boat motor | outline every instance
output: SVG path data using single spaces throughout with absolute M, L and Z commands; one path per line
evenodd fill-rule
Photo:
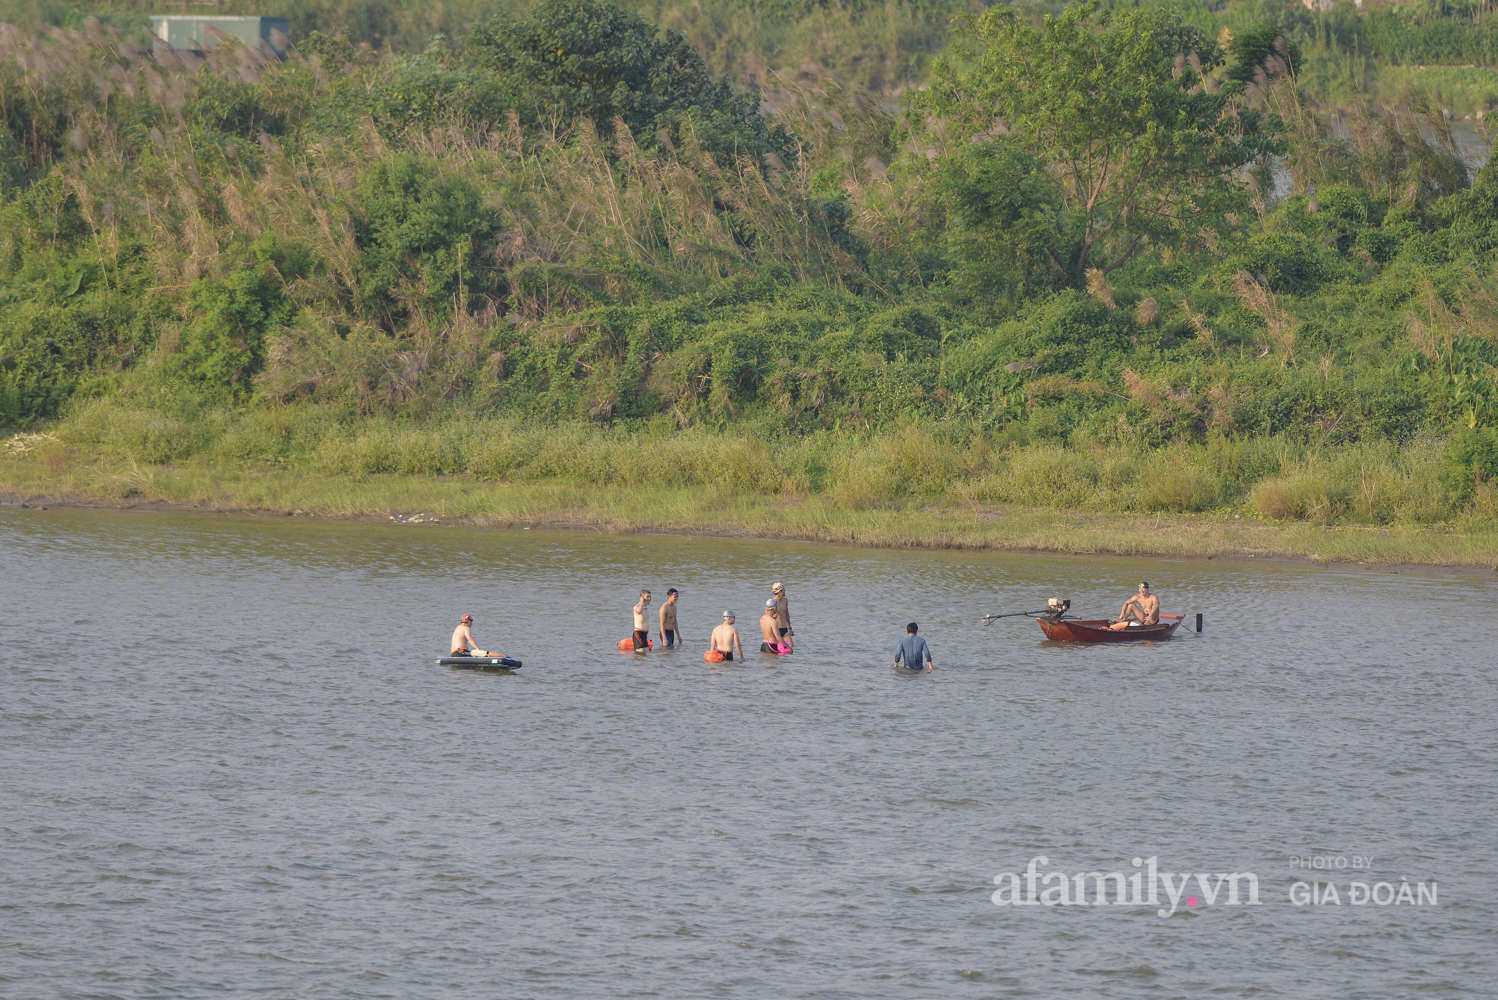
M 1030 611 L 985 615 L 981 620 L 984 625 L 988 625 L 999 619 L 1024 616 L 1024 617 L 1041 618 L 1052 621 L 1059 621 L 1067 616 L 1071 603 L 1069 599 L 1057 598 L 1050 598 L 1046 609 L 1038 611 Z

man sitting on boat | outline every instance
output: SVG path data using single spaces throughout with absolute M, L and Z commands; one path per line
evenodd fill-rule
M 1119 619 L 1111 628 L 1117 629 L 1126 628 L 1133 624 L 1151 625 L 1159 623 L 1160 599 L 1150 591 L 1150 584 L 1146 581 L 1139 584 L 1138 594 L 1127 600 L 1121 608 Z
M 454 631 L 450 645 L 451 651 L 451 656 L 458 657 L 503 657 L 503 654 L 478 649 L 471 632 L 473 618 L 471 614 L 465 613 L 462 617 L 459 625 Z

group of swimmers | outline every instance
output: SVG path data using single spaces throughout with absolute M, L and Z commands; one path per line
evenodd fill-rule
M 762 635 L 761 652 L 787 656 L 794 651 L 794 633 L 791 622 L 788 598 L 783 583 L 776 581 L 771 587 L 771 596 L 767 600 L 759 623 Z M 722 623 L 713 630 L 704 658 L 710 662 L 733 661 L 736 655 L 741 660 L 745 657 L 736 624 L 736 612 L 725 609 Z M 678 589 L 670 587 L 665 601 L 658 611 L 658 622 L 664 648 L 673 648 L 681 638 L 677 618 Z M 634 652 L 643 653 L 652 648 L 647 615 L 652 598 L 650 590 L 642 590 L 637 604 L 633 607 L 634 625 L 631 643 Z
M 762 636 L 760 652 L 786 656 L 794 651 L 794 631 L 791 624 L 789 602 L 783 583 L 775 582 L 759 623 Z M 744 655 L 733 610 L 724 610 L 722 623 L 713 630 L 704 658 L 709 662 L 744 660 Z M 1137 593 L 1126 601 L 1113 628 L 1155 623 L 1159 621 L 1160 603 L 1147 582 L 1141 582 Z M 930 649 L 925 639 L 918 635 L 918 623 L 910 622 L 896 652 L 895 667 L 913 670 L 934 670 Z M 647 616 L 652 598 L 650 590 L 641 590 L 638 603 L 633 607 L 633 639 L 620 642 L 621 647 L 632 646 L 634 653 L 644 653 L 653 648 Z M 658 612 L 658 625 L 664 648 L 674 648 L 681 638 L 677 618 L 678 589 L 672 587 Z M 471 631 L 473 616 L 465 613 L 451 639 L 451 656 L 502 657 L 506 654 L 479 649 Z

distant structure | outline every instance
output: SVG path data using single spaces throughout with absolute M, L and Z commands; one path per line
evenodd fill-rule
M 285 57 L 288 44 L 287 35 L 290 20 L 285 17 L 191 15 L 155 15 L 150 17 L 155 36 L 175 48 L 202 52 L 212 48 L 219 42 L 215 35 L 221 34 L 232 37 L 249 49 L 263 45 L 279 57 Z

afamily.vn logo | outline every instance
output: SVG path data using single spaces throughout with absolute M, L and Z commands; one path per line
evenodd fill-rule
M 1226 894 L 1221 905 L 1260 905 L 1258 875 L 1251 873 L 1179 873 L 1158 871 L 1157 856 L 1132 858 L 1132 867 L 1144 869 L 1126 877 L 1122 872 L 1091 871 L 1068 875 L 1060 871 L 1040 872 L 1051 863 L 1045 855 L 1031 859 L 1024 873 L 1002 872 L 992 880 L 997 887 L 991 898 L 995 905 L 1089 905 L 1160 906 L 1162 893 L 1169 901 L 1169 907 L 1157 910 L 1160 917 L 1170 917 L 1182 902 L 1189 908 L 1216 905 L 1225 888 Z M 1193 878 L 1198 882 L 1200 895 L 1187 895 L 1188 884 Z
M 994 877 L 993 904 L 1000 906 L 1155 906 L 1159 917 L 1170 917 L 1183 905 L 1191 911 L 1204 906 L 1261 905 L 1259 876 L 1251 872 L 1181 873 L 1160 871 L 1157 856 L 1132 858 L 1133 873 L 1090 871 L 1068 874 L 1060 870 L 1042 871 L 1051 865 L 1048 856 L 1034 856 L 1023 872 L 1002 872 Z M 1416 883 L 1413 889 L 1405 878 L 1397 891 L 1388 883 L 1351 883 L 1348 894 L 1351 905 L 1436 905 L 1437 883 Z M 1288 901 L 1295 905 L 1340 905 L 1342 900 L 1334 884 L 1297 881 L 1290 883 Z M 1365 859 L 1371 868 L 1372 857 Z

